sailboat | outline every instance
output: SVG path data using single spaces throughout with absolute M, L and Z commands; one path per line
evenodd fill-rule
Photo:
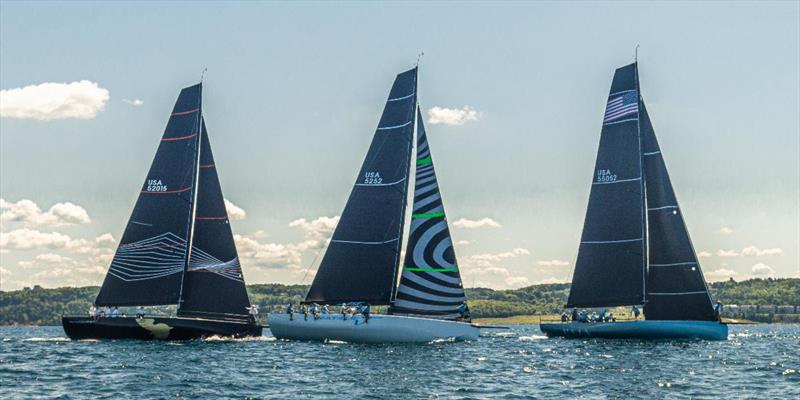
M 261 335 L 263 327 L 248 318 L 248 310 L 251 306 L 247 293 L 202 112 L 202 83 L 182 89 L 178 97 L 146 179 L 96 300 L 96 305 L 102 307 L 177 305 L 177 316 L 112 317 L 64 316 L 61 321 L 66 334 L 73 339 L 156 339 L 183 340 L 215 335 L 240 337 Z
M 676 197 L 639 86 L 637 62 L 616 70 L 607 103 L 585 221 L 567 304 L 568 308 L 595 308 L 625 306 L 643 306 L 645 319 L 627 322 L 594 322 L 544 323 L 539 326 L 547 336 L 651 339 L 691 339 L 726 340 L 728 332 L 727 325 L 720 322 L 715 310 Z
M 344 210 L 304 302 L 336 305 L 359 303 L 389 306 L 386 315 L 369 315 L 368 320 L 362 315 L 322 314 L 315 318 L 285 313 L 270 313 L 268 317 L 271 333 L 281 339 L 324 340 L 369 343 L 404 342 L 411 343 L 428 342 L 439 339 L 476 340 L 480 329 L 469 321 L 465 295 L 439 190 L 430 149 L 417 100 L 417 67 L 397 75 L 369 149 Z M 401 274 L 397 270 L 400 264 L 415 127 L 417 139 L 414 194 L 409 236 Z

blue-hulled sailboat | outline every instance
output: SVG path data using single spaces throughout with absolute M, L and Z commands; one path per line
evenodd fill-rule
M 643 306 L 645 320 L 625 322 L 595 322 L 541 323 L 540 328 L 546 335 L 576 338 L 685 339 L 726 340 L 728 332 L 727 325 L 721 323 L 715 310 L 671 183 L 639 86 L 637 62 L 616 70 L 606 106 L 592 186 L 567 307 L 572 308 L 594 308 L 624 306 Z
M 182 89 L 179 95 L 136 203 L 95 303 L 99 306 L 119 307 L 134 306 L 177 305 L 177 316 L 114 317 L 62 316 L 62 326 L 71 339 L 156 339 L 179 340 L 194 339 L 210 336 L 261 336 L 263 327 L 249 317 L 250 302 L 247 293 L 202 112 L 202 83 Z
M 361 315 L 321 314 L 315 319 L 278 312 L 268 314 L 271 334 L 282 339 L 324 340 L 370 343 L 402 342 L 423 343 L 438 339 L 470 340 L 478 338 L 478 327 L 470 322 L 466 299 L 440 194 L 429 146 L 417 100 L 417 67 L 397 75 L 369 149 L 338 224 L 305 299 L 305 303 L 340 305 L 344 303 L 366 303 L 372 305 L 389 305 L 386 315 L 371 315 L 368 321 Z M 406 220 L 406 201 L 412 164 L 415 168 L 415 182 L 410 231 L 401 273 L 398 280 L 404 224 Z M 417 146 L 415 162 L 411 162 L 415 131 Z

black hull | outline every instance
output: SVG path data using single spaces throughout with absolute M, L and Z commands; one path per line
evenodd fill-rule
M 132 317 L 102 318 L 96 320 L 90 317 L 74 316 L 63 316 L 62 323 L 64 330 L 68 337 L 74 340 L 89 339 L 126 339 L 149 340 L 190 340 L 213 336 L 236 337 L 246 337 L 261 336 L 263 326 L 242 321 L 220 320 L 194 318 L 152 317 L 140 319 Z

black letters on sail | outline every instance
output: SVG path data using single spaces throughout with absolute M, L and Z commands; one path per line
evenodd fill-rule
M 606 108 L 586 216 L 567 307 L 593 307 L 644 304 L 645 266 L 644 194 L 641 159 L 641 144 L 639 135 L 638 118 L 639 93 L 637 79 L 636 63 L 617 69 L 614 76 Z
M 389 304 L 394 294 L 401 244 L 415 115 L 417 70 L 415 68 L 397 75 L 370 147 L 344 210 L 306 298 L 306 302 L 334 304 L 353 301 L 361 301 L 376 304 Z
M 214 159 L 204 121 L 202 125 L 200 145 L 201 150 L 198 168 L 198 191 L 196 201 L 191 253 L 184 281 L 182 300 L 178 312 L 178 316 L 193 316 L 228 317 L 235 316 L 246 317 L 250 305 L 227 213 Z
M 461 315 L 458 309 L 466 300 L 450 233 L 421 114 L 417 113 L 417 150 L 414 199 L 410 230 L 401 277 L 395 300 L 390 309 L 393 314 L 415 315 L 445 319 L 458 319 Z
M 191 227 L 190 221 L 195 185 L 195 173 L 200 125 L 201 84 L 183 89 L 180 93 L 137 201 L 96 301 L 98 305 L 120 306 L 176 304 L 178 300 L 187 252 L 187 244 Z
M 645 314 L 648 319 L 659 320 L 715 320 L 713 308 L 704 278 L 694 250 L 679 206 L 646 108 L 642 101 L 641 131 L 643 142 L 643 154 L 647 194 L 649 245 L 649 265 L 647 285 L 647 302 L 645 306 Z

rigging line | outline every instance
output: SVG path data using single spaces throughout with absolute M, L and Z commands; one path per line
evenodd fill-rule
M 187 226 L 187 237 L 185 258 L 183 264 L 177 309 L 180 311 L 183 300 L 183 292 L 185 284 L 185 279 L 192 253 L 194 230 L 194 220 L 196 216 L 196 207 L 199 191 L 199 181 L 200 161 L 202 138 L 203 133 L 206 133 L 203 128 L 204 127 L 202 113 L 202 76 L 198 96 L 198 116 L 195 122 L 195 127 L 198 133 L 195 147 L 193 163 L 194 166 L 191 177 L 192 185 L 194 188 L 190 202 L 190 209 L 189 218 Z
M 316 253 L 312 261 L 307 268 L 301 280 L 302 283 L 305 283 L 308 274 L 315 263 L 318 259 L 323 250 L 327 249 L 328 245 L 327 244 L 332 242 L 332 238 L 335 233 L 336 229 L 338 226 L 338 221 L 336 226 L 332 229 L 330 234 L 327 239 L 326 244 L 322 246 Z M 310 290 L 310 285 L 308 290 L 305 297 L 307 297 L 308 293 Z

